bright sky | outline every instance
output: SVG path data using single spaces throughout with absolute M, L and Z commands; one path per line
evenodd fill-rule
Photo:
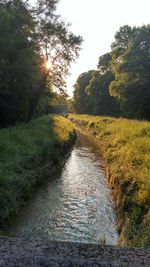
M 119 30 L 120 26 L 127 24 L 131 26 L 139 26 L 150 23 L 150 0 L 83 0 L 60 0 L 60 3 L 58 7 L 58 13 L 64 18 L 66 22 L 71 22 L 72 24 L 71 29 L 74 33 L 83 37 L 84 41 L 82 45 L 82 50 L 80 53 L 80 57 L 76 60 L 76 64 L 72 64 L 71 71 L 70 69 L 71 74 L 67 80 L 67 91 L 69 95 L 72 95 L 73 89 L 73 85 L 80 74 L 91 69 L 96 69 L 98 62 L 98 57 L 110 51 L 110 46 L 114 39 L 115 32 Z

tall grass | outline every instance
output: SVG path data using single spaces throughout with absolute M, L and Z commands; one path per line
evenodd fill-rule
M 71 123 L 62 117 L 58 116 L 45 116 L 32 121 L 27 124 L 19 125 L 15 127 L 0 130 L 0 226 L 2 230 L 10 221 L 12 217 L 18 212 L 19 208 L 29 196 L 34 185 L 41 182 L 46 174 L 49 176 L 56 170 L 53 169 L 58 169 L 63 161 L 64 155 L 67 151 L 74 137 L 74 129 Z
M 109 179 L 110 185 L 112 186 L 114 193 L 116 205 L 118 212 L 118 231 L 120 234 L 120 243 L 125 245 L 134 246 L 150 246 L 150 122 L 144 121 L 129 120 L 121 118 L 117 119 L 109 117 L 104 117 L 80 115 L 70 115 L 70 119 L 74 120 L 79 125 L 94 135 L 98 139 Z

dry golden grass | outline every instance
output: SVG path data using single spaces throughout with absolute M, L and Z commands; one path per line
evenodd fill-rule
M 79 125 L 94 135 L 99 141 L 102 153 L 111 185 L 114 190 L 114 194 L 115 196 L 117 209 L 120 217 L 120 222 L 118 225 L 118 231 L 122 233 L 121 238 L 122 244 L 134 246 L 150 246 L 150 168 L 150 122 L 144 121 L 130 120 L 121 118 L 117 119 L 110 117 L 105 117 L 82 115 L 70 115 L 69 118 L 75 121 Z

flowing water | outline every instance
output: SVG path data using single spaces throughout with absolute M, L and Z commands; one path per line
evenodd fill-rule
M 49 181 L 45 185 L 38 189 L 36 193 L 33 197 L 22 210 L 12 226 L 9 230 L 9 234 L 26 237 L 37 237 L 46 238 L 50 240 L 70 241 L 74 242 L 108 244 L 116 245 L 118 237 L 115 227 L 116 216 L 114 210 L 111 192 L 107 180 L 100 157 L 96 151 L 96 146 L 90 138 L 78 132 L 78 138 L 76 144 L 66 162 L 61 175 L 55 179 Z

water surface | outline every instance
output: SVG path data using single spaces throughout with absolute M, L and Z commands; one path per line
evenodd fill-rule
M 118 237 L 115 227 L 116 218 L 111 193 L 100 157 L 96 150 L 96 145 L 86 136 L 78 132 L 78 138 L 76 144 L 66 162 L 61 175 L 55 179 L 48 182 L 41 187 L 22 210 L 12 226 L 9 230 L 9 234 L 13 234 L 17 236 L 34 237 L 41 237 L 51 240 L 70 241 L 75 242 L 107 244 L 116 245 Z

